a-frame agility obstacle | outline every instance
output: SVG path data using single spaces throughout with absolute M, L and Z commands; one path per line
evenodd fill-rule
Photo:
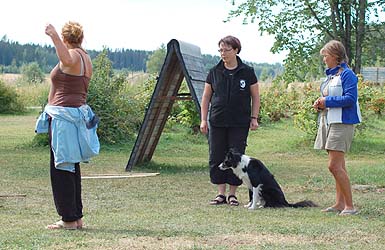
M 146 162 L 151 160 L 156 147 L 164 127 L 173 105 L 176 100 L 181 100 L 192 99 L 196 106 L 198 112 L 200 115 L 200 105 L 204 87 L 204 83 L 207 75 L 205 71 L 201 54 L 200 48 L 194 45 L 173 39 L 167 45 L 167 52 L 164 63 L 162 67 L 153 93 L 138 135 L 125 170 L 130 171 L 135 165 Z M 178 95 L 178 91 L 184 78 L 186 80 L 190 93 L 189 95 Z

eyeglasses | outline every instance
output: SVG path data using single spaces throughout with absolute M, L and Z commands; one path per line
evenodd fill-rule
M 228 52 L 234 49 L 232 48 L 228 49 L 218 49 L 218 52 L 221 53 Z

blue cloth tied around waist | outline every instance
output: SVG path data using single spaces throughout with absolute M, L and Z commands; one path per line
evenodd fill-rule
M 73 172 L 75 172 L 75 163 L 82 162 L 88 162 L 90 158 L 99 154 L 100 146 L 99 140 L 97 134 L 97 127 L 99 119 L 88 105 L 83 105 L 77 108 L 47 105 L 42 113 L 36 122 L 35 131 L 37 133 L 48 133 L 49 127 L 49 117 L 51 117 L 51 146 L 55 160 L 55 167 L 58 169 Z

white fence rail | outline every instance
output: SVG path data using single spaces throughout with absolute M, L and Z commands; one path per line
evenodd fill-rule
M 363 67 L 361 71 L 361 73 L 363 76 L 364 80 L 370 81 L 372 82 L 379 83 L 383 85 L 385 82 L 385 67 Z

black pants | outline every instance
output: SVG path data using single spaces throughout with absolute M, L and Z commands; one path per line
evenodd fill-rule
M 249 129 L 248 127 L 232 127 L 228 128 L 224 127 L 216 127 L 210 126 L 209 133 L 209 150 L 210 148 L 209 157 L 210 175 L 210 179 L 213 184 L 224 184 L 226 183 L 235 186 L 240 186 L 243 182 L 236 176 L 235 176 L 231 169 L 226 170 L 224 171 L 219 169 L 218 167 L 223 161 L 227 152 L 228 152 L 230 148 L 235 148 L 239 153 L 244 153 L 246 148 Z
M 54 201 L 56 208 L 57 212 L 62 218 L 63 222 L 72 222 L 77 220 L 83 217 L 82 209 L 83 209 L 82 201 L 81 196 L 81 181 L 80 164 L 78 163 L 75 164 L 75 173 L 67 171 L 61 170 L 55 168 L 54 159 L 54 155 L 51 146 L 51 126 L 49 130 L 50 146 L 50 169 L 51 183 L 53 194 Z

